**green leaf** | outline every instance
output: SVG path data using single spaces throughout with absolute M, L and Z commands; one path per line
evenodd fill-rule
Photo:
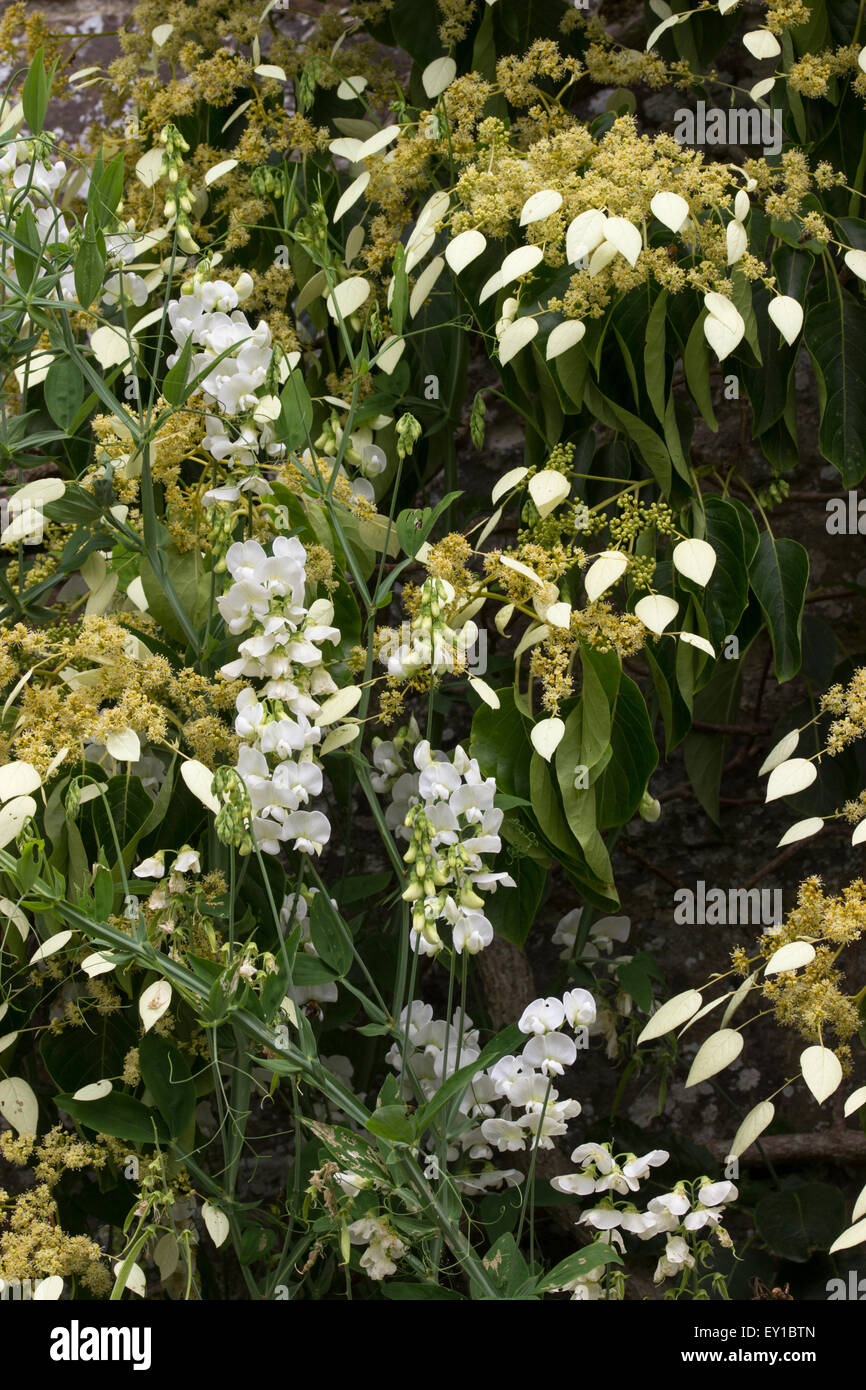
M 523 1036 L 516 1023 L 499 1032 L 482 1051 L 475 1061 L 461 1068 L 447 1079 L 425 1106 L 420 1108 L 416 1117 L 416 1132 L 419 1136 L 428 1128 L 437 1114 L 453 1099 L 463 1096 L 476 1074 L 492 1066 L 502 1058 L 514 1052 L 522 1045 Z
M 102 286 L 105 267 L 105 260 L 96 238 L 90 234 L 92 224 L 88 217 L 83 239 L 77 253 L 74 265 L 74 282 L 77 298 L 82 307 L 87 308 L 95 301 Z
M 177 360 L 165 376 L 162 388 L 162 395 L 169 404 L 175 406 L 180 406 L 185 403 L 188 393 L 187 385 L 193 349 L 193 339 L 191 334 L 185 342 Z
M 192 1137 L 196 1099 L 195 1085 L 186 1059 L 178 1049 L 153 1030 L 144 1035 L 139 1047 L 139 1060 L 142 1079 L 167 1125 L 171 1138 Z
M 554 1267 L 541 1281 L 538 1286 L 538 1291 L 543 1292 L 566 1285 L 576 1278 L 584 1276 L 594 1269 L 608 1263 L 622 1264 L 622 1258 L 616 1249 L 606 1241 L 598 1241 L 570 1255 Z
M 665 352 L 667 304 L 668 294 L 664 289 L 657 298 L 647 321 L 644 357 L 644 379 L 650 402 L 658 420 L 664 424 L 666 412 L 666 375 Z
M 695 322 L 687 340 L 683 358 L 686 381 L 690 392 L 705 422 L 715 433 L 718 429 L 718 423 L 713 409 L 710 386 L 710 368 L 709 347 L 704 336 L 703 325 L 706 315 L 704 312 Z
M 55 1098 L 55 1104 L 77 1122 L 96 1132 L 138 1143 L 168 1142 L 169 1137 L 165 1124 L 157 1112 L 122 1092 L 113 1092 L 103 1099 L 95 1101 L 77 1101 L 71 1095 L 61 1094 Z
M 277 425 L 276 436 L 279 441 L 285 444 L 289 451 L 302 451 L 309 446 L 314 413 L 313 405 L 302 376 L 298 370 L 292 370 L 280 395 L 282 410 Z
M 49 368 L 43 386 L 46 406 L 54 422 L 62 429 L 67 430 L 77 414 L 82 404 L 84 396 L 83 378 L 74 360 L 68 356 L 54 359 Z
M 805 326 L 805 340 L 817 378 L 820 411 L 819 446 L 824 457 L 838 469 L 845 487 L 854 488 L 866 474 L 866 351 L 866 306 L 847 295 L 842 295 L 841 301 L 835 297 L 824 303 L 808 305 Z
M 51 1078 L 62 1091 L 73 1093 L 85 1085 L 121 1075 L 126 1054 L 136 1043 L 136 1033 L 121 1012 L 101 1016 L 94 1011 L 89 1014 L 87 1026 L 79 1028 L 66 1028 L 62 1034 L 43 1033 L 40 1045 L 41 1057 Z
M 33 59 L 21 93 L 21 100 L 26 122 L 33 134 L 38 136 L 42 132 L 50 94 L 51 81 L 54 71 L 53 66 L 50 75 L 46 72 L 43 55 L 44 49 L 40 47 Z
M 366 1122 L 366 1128 L 370 1132 L 392 1144 L 410 1144 L 414 1141 L 417 1131 L 416 1125 L 406 1112 L 405 1107 L 400 1104 L 392 1104 L 378 1107 Z
M 839 1188 L 828 1184 L 813 1182 L 784 1191 L 774 1192 L 762 1198 L 755 1207 L 755 1220 L 758 1233 L 779 1257 L 803 1264 L 815 1250 L 827 1251 L 846 1221 L 844 1196 Z
M 500 886 L 495 893 L 487 897 L 484 911 L 496 934 L 520 947 L 524 944 L 531 929 L 548 879 L 545 869 L 527 855 L 516 855 L 503 865 L 515 880 L 516 889 Z
M 340 920 L 325 893 L 318 893 L 314 896 L 310 914 L 311 940 L 320 958 L 340 976 L 345 975 L 352 963 L 353 955 L 349 930 Z
M 798 542 L 788 539 L 777 540 L 768 530 L 761 535 L 758 549 L 749 571 L 751 586 L 765 615 L 773 647 L 776 678 L 782 683 L 793 678 L 799 670 L 801 659 L 801 624 L 809 571 L 809 554 Z

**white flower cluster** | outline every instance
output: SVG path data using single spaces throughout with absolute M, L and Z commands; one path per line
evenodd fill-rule
M 481 1052 L 479 1037 L 470 1017 L 456 1008 L 450 1024 L 444 1019 L 434 1019 L 432 1005 L 415 1000 L 401 1012 L 399 1033 L 408 1040 L 403 1091 L 405 1098 L 413 1096 L 416 1082 L 426 1100 L 430 1100 L 451 1075 L 476 1061 Z M 517 1170 L 492 1167 L 493 1150 L 482 1133 L 482 1123 L 495 1114 L 494 1105 L 499 1096 L 491 1071 L 481 1069 L 473 1078 L 459 1102 L 459 1113 L 465 1117 L 466 1125 L 457 1142 L 449 1146 L 446 1156 L 451 1178 L 461 1192 L 475 1194 L 504 1185 L 513 1186 L 523 1181 L 523 1176 Z M 403 1043 L 394 1043 L 385 1058 L 398 1073 L 403 1069 Z M 431 1154 L 426 1175 L 431 1178 L 439 1177 L 437 1159 Z M 486 1166 L 478 1170 L 468 1167 L 469 1162 L 483 1160 Z M 450 1166 L 462 1160 L 464 1165 L 456 1172 L 450 1172 Z
M 361 1267 L 367 1272 L 372 1280 L 382 1280 L 396 1271 L 396 1262 L 406 1254 L 407 1246 L 381 1218 L 365 1217 L 352 1223 L 348 1228 L 349 1238 L 352 1244 L 366 1244 L 367 1248 L 360 1260 Z
M 531 1137 L 540 1148 L 552 1149 L 554 1138 L 567 1134 L 568 1122 L 580 1114 L 582 1105 L 574 1099 L 561 1099 L 553 1083 L 555 1077 L 561 1077 L 577 1059 L 578 1043 L 561 1029 L 566 1022 L 584 1046 L 588 1030 L 595 1021 L 596 1009 L 592 995 L 584 989 L 576 988 L 565 993 L 561 999 L 554 996 L 534 1000 L 527 1006 L 518 1022 L 519 1031 L 529 1036 L 520 1056 L 509 1055 L 501 1059 L 488 1071 L 498 1097 L 507 1103 L 500 1116 L 485 1118 L 481 1127 L 484 1140 L 501 1151 L 522 1151 Z
M 667 1237 L 665 1252 L 659 1259 L 654 1277 L 656 1283 L 695 1265 L 695 1257 L 687 1237 L 705 1229 L 712 1229 L 722 1245 L 730 1245 L 730 1238 L 721 1225 L 726 1205 L 736 1200 L 738 1193 L 734 1184 L 726 1180 L 711 1182 L 706 1177 L 691 1185 L 694 1189 L 690 1196 L 685 1182 L 677 1183 L 672 1190 L 650 1199 L 643 1212 L 630 1201 L 615 1203 L 614 1196 L 630 1198 L 654 1169 L 668 1162 L 669 1154 L 663 1150 L 653 1150 L 641 1156 L 633 1154 L 613 1155 L 610 1144 L 584 1143 L 572 1152 L 571 1161 L 580 1165 L 580 1172 L 554 1177 L 551 1185 L 562 1193 L 581 1197 L 604 1194 L 603 1203 L 582 1213 L 581 1222 L 601 1231 L 610 1242 L 624 1249 L 623 1231 L 632 1234 L 644 1241 L 661 1234 Z M 570 1286 L 575 1298 L 594 1299 L 602 1296 L 596 1272 Z
M 423 740 L 414 747 L 415 773 L 404 772 L 393 784 L 392 801 L 386 812 L 386 821 L 397 836 L 410 842 L 403 858 L 409 866 L 409 884 L 402 897 L 413 905 L 410 945 L 421 954 L 435 956 L 444 946 L 437 924 L 444 921 L 451 926 L 454 951 L 476 954 L 493 941 L 493 926 L 483 914 L 484 901 L 480 893 L 495 891 L 498 885 L 515 886 L 510 874 L 487 870 L 481 856 L 501 851 L 499 832 L 504 813 L 493 805 L 496 789 L 495 778 L 483 778 L 477 763 L 458 745 L 450 759 L 443 752 L 431 750 L 429 740 Z M 379 769 L 400 755 L 392 744 L 388 755 L 381 744 L 374 755 Z
M 230 480 L 205 494 L 204 505 L 236 501 L 242 491 L 270 493 L 270 486 L 257 470 L 261 460 L 279 461 L 285 457 L 285 446 L 277 441 L 274 423 L 281 413 L 280 399 L 272 394 L 258 395 L 261 388 L 278 377 L 283 381 L 288 374 L 288 362 L 282 359 L 276 372 L 270 326 L 263 319 L 253 328 L 239 306 L 250 296 L 255 284 L 247 271 L 240 275 L 234 287 L 222 280 L 209 280 L 204 268 L 182 287 L 179 298 L 168 303 L 169 326 L 179 351 L 168 358 L 168 367 L 173 366 L 189 339 L 199 351 L 192 355 L 191 377 L 208 371 L 201 387 L 206 401 L 215 411 L 207 416 L 203 447 L 216 461 L 247 474 L 236 484 Z
M 8 208 L 10 200 L 15 199 L 15 216 L 19 215 L 25 205 L 29 205 L 33 214 L 40 241 L 49 244 L 69 244 L 69 230 L 62 214 L 54 205 L 55 196 L 67 177 L 67 164 L 51 156 L 49 143 L 40 139 L 20 139 L 11 142 L 0 150 L 0 182 L 3 186 L 3 205 Z M 6 271 L 15 278 L 14 266 L 10 264 Z
M 476 1073 L 459 1102 L 459 1113 L 465 1117 L 465 1127 L 446 1152 L 450 1175 L 459 1190 L 472 1194 L 524 1181 L 520 1171 L 493 1167 L 494 1152 L 506 1153 L 524 1151 L 528 1145 L 551 1150 L 554 1139 L 568 1132 L 568 1122 L 582 1113 L 579 1101 L 561 1098 L 552 1081 L 577 1059 L 576 1041 L 559 1030 L 566 1021 L 579 1036 L 595 1021 L 595 1004 L 589 992 L 576 988 L 563 997 L 534 1000 L 524 1011 L 518 1026 L 529 1037 L 519 1057 L 511 1055 Z M 451 1022 L 434 1018 L 432 1006 L 416 1000 L 401 1014 L 399 1032 L 407 1041 L 403 1094 L 408 1098 L 417 1084 L 426 1100 L 430 1100 L 451 1075 L 475 1062 L 481 1054 L 479 1036 L 470 1019 L 457 1008 Z M 385 1058 L 394 1069 L 403 1073 L 403 1045 L 395 1042 Z M 428 1176 L 437 1176 L 435 1158 Z M 469 1163 L 482 1163 L 480 1170 L 469 1167 Z M 449 1166 L 463 1162 L 455 1173 Z
M 330 823 L 322 813 L 302 810 L 322 789 L 322 770 L 315 760 L 314 749 L 321 740 L 318 700 L 334 693 L 337 687 L 324 668 L 321 644 L 339 642 L 340 631 L 331 625 L 334 606 L 327 600 L 315 600 L 308 610 L 304 605 L 306 551 L 297 538 L 276 537 L 269 555 L 257 541 L 237 542 L 230 547 L 225 561 L 234 583 L 216 602 L 231 634 L 249 633 L 240 644 L 238 658 L 221 669 L 228 680 L 244 676 L 264 683 L 258 692 L 249 685 L 238 695 L 235 730 L 243 741 L 236 764 L 251 799 L 255 839 L 264 853 L 277 854 L 282 843 L 294 840 L 294 848 L 317 855 L 330 837 Z
M 458 630 L 451 627 L 446 617 L 446 610 L 454 602 L 455 590 L 447 580 L 429 576 L 422 585 L 418 612 L 411 624 L 404 624 L 401 630 L 380 628 L 378 659 L 387 668 L 389 676 L 399 679 L 409 679 L 423 669 L 430 669 L 435 676 L 465 669 L 468 654 L 478 639 L 478 626 L 469 619 Z

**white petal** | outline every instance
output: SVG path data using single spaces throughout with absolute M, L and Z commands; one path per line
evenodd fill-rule
M 204 764 L 192 758 L 181 765 L 181 776 L 188 788 L 196 798 L 209 809 L 215 813 L 220 810 L 220 805 L 212 790 L 213 774 Z
M 681 22 L 687 16 L 679 14 L 672 14 L 662 20 L 651 33 L 647 39 L 646 50 L 648 53 L 654 47 L 657 41 L 665 31 Z
M 761 776 L 772 771 L 776 767 L 789 759 L 798 746 L 799 740 L 799 730 L 795 729 L 787 734 L 772 748 L 759 769 L 758 775 Z
M 679 604 L 671 598 L 663 595 L 648 595 L 639 601 L 635 607 L 635 614 L 648 629 L 657 635 L 661 635 L 666 627 L 674 620 L 679 610 Z
M 61 1276 L 54 1275 L 40 1281 L 33 1292 L 33 1301 L 56 1301 L 62 1296 L 64 1282 Z M 159 28 L 174 28 L 167 25 Z
M 696 648 L 711 657 L 715 657 L 715 652 L 711 644 L 704 638 L 696 634 L 689 632 L 682 632 L 678 634 L 679 640 L 685 644 Z
M 576 217 L 570 224 L 566 233 L 566 256 L 569 263 L 573 264 L 584 256 L 590 254 L 604 240 L 604 231 L 607 220 L 605 214 L 596 209 L 588 209 Z
M 713 573 L 716 563 L 716 554 L 712 546 L 706 541 L 693 538 L 681 542 L 675 546 L 672 555 L 673 566 L 683 575 L 701 587 L 706 585 Z
M 829 1254 L 853 1247 L 866 1241 L 866 1219 L 857 1222 L 845 1230 L 830 1247 Z
M 775 85 L 776 77 L 769 77 L 759 80 L 750 90 L 749 94 L 752 101 L 757 102 L 766 97 Z
M 328 734 L 318 750 L 322 756 L 357 739 L 360 726 L 356 723 L 347 723 L 339 726 Z
M 586 572 L 585 583 L 587 597 L 590 602 L 596 601 L 602 594 L 619 580 L 628 567 L 628 558 L 622 551 L 609 551 L 600 553 Z
M 38 1121 L 38 1103 L 35 1095 L 28 1083 L 19 1077 L 10 1077 L 0 1081 L 0 1115 L 20 1134 L 36 1134 Z
M 323 703 L 320 709 L 315 721 L 319 726 L 326 726 L 343 718 L 355 708 L 361 700 L 363 692 L 359 686 L 348 686 L 338 691 Z
M 0 769 L 0 802 L 5 802 L 14 797 L 24 796 L 37 789 L 42 785 L 42 778 L 35 768 L 27 761 L 17 760 L 7 764 Z
M 686 1089 L 694 1086 L 723 1070 L 739 1056 L 744 1044 L 744 1038 L 740 1031 L 729 1029 L 721 1029 L 709 1037 L 700 1048 L 694 1059 L 685 1084 Z
M 436 256 L 425 268 L 418 278 L 410 296 L 409 305 L 410 317 L 415 317 L 424 304 L 444 268 L 445 262 L 442 256 Z
M 139 1011 L 146 1033 L 165 1014 L 171 1003 L 172 997 L 172 987 L 166 980 L 162 979 L 155 982 L 144 990 L 139 999 Z
M 845 263 L 852 272 L 860 279 L 866 280 L 866 251 L 854 249 L 846 252 L 844 259 Z
M 500 562 L 504 567 L 509 568 L 542 587 L 544 583 L 536 573 L 528 566 L 522 562 L 503 554 L 500 558 Z
M 565 723 L 557 717 L 551 717 L 534 725 L 529 733 L 533 746 L 543 759 L 549 762 L 556 748 L 563 738 L 565 731 Z
M 805 1049 L 800 1058 L 800 1063 L 803 1077 L 809 1089 L 820 1105 L 835 1092 L 842 1080 L 842 1066 L 833 1051 L 820 1045 L 815 1045 Z
M 116 968 L 118 962 L 110 958 L 101 952 L 96 952 L 87 956 L 81 963 L 82 970 L 91 978 L 108 973 Z
M 823 828 L 824 822 L 821 817 L 810 817 L 796 823 L 785 833 L 777 844 L 777 849 L 815 835 Z
M 369 183 L 371 175 L 368 171 L 364 171 L 349 185 L 341 196 L 335 208 L 332 220 L 336 222 L 358 201 Z
M 559 601 L 550 605 L 544 613 L 544 621 L 550 626 L 566 630 L 570 627 L 570 622 L 572 610 L 570 602 Z
M 137 1263 L 133 1263 L 127 1272 L 121 1292 L 126 1289 L 142 1298 L 146 1297 L 146 1279 L 143 1271 Z M 123 1266 L 123 1261 L 116 1261 L 113 1266 L 113 1271 L 116 1279 L 120 1276 Z
M 73 935 L 71 930 L 64 930 L 49 937 L 34 953 L 30 959 L 30 964 L 34 964 L 47 958 L 65 947 Z
M 491 494 L 491 499 L 494 505 L 520 482 L 529 470 L 524 465 L 510 470 L 495 484 Z
M 605 229 L 605 239 L 623 255 L 630 265 L 634 266 L 643 248 L 641 232 L 629 220 L 619 217 L 607 218 Z
M 205 173 L 203 182 L 205 186 L 209 186 L 238 165 L 238 160 L 234 159 L 226 159 L 213 166 Z
M 416 228 L 433 227 L 444 218 L 450 207 L 450 193 L 444 190 L 438 190 L 430 196 L 418 215 L 416 222 Z
M 680 195 L 669 192 L 659 192 L 653 198 L 650 205 L 653 215 L 673 232 L 678 232 L 688 217 L 690 211 L 688 202 Z
M 486 239 L 481 232 L 471 229 L 461 233 L 450 242 L 444 253 L 446 261 L 455 274 L 459 274 L 468 264 L 482 254 L 486 247 Z
M 81 1088 L 73 1094 L 73 1099 L 86 1102 L 95 1101 L 105 1098 L 114 1089 L 111 1080 L 105 1079 Z
M 544 219 L 554 214 L 561 208 L 563 201 L 562 194 L 555 190 L 548 189 L 537 192 L 531 195 L 524 204 L 520 216 L 520 226 L 525 226 Z
M 499 339 L 498 353 L 500 364 L 504 366 L 519 352 L 532 341 L 538 332 L 538 321 L 533 318 L 520 318 L 511 323 Z
M 90 346 L 101 366 L 106 369 L 116 365 L 126 365 L 130 359 L 129 349 L 126 334 L 109 324 L 96 329 L 90 336 Z
M 704 334 L 707 341 L 714 351 L 719 361 L 723 361 L 734 351 L 741 341 L 745 331 L 744 322 L 741 329 L 730 329 L 727 324 L 718 319 L 710 313 L 704 320 Z
M 449 56 L 444 56 L 434 60 L 424 69 L 421 79 L 424 90 L 428 98 L 434 99 L 444 92 L 454 79 L 457 72 L 457 66 L 455 60 Z
M 254 72 L 258 75 L 266 79 L 276 80 L 284 82 L 288 80 L 285 72 L 281 66 L 270 64 L 260 64 L 254 68 Z
M 866 820 L 859 822 L 852 835 L 852 846 L 861 843 L 866 837 Z
M 546 360 L 551 360 L 560 355 L 581 341 L 585 334 L 585 324 L 577 320 L 566 320 L 555 327 L 548 337 L 546 351 Z
M 775 297 L 771 302 L 768 308 L 769 317 L 778 329 L 786 342 L 790 345 L 796 340 L 803 326 L 804 314 L 803 308 L 797 300 L 790 296 L 779 295 Z
M 500 288 L 504 288 L 515 279 L 532 271 L 543 259 L 543 250 L 537 246 L 522 246 L 507 255 L 500 268 L 501 283 Z
M 395 140 L 400 135 L 400 127 L 396 125 L 391 125 L 377 132 L 363 143 L 358 153 L 358 158 L 363 159 L 377 154 Z
M 726 230 L 727 262 L 729 266 L 734 264 L 740 260 L 748 248 L 748 236 L 742 223 L 736 220 L 732 220 L 728 224 Z
M 117 762 L 137 762 L 141 756 L 141 744 L 138 736 L 133 729 L 128 728 L 122 731 L 106 735 L 105 745 L 108 752 Z
M 163 166 L 163 150 L 159 148 L 153 148 L 141 156 L 136 163 L 135 168 L 136 176 L 145 187 L 153 187 L 160 178 Z
M 775 35 L 769 29 L 757 29 L 744 34 L 742 41 L 747 50 L 756 58 L 760 60 L 777 57 L 781 52 L 781 46 Z
M 693 1016 L 701 1007 L 703 1002 L 701 994 L 694 990 L 687 990 L 671 998 L 654 1013 L 637 1038 L 638 1044 L 652 1040 L 674 1030 Z
M 808 787 L 817 779 L 817 769 L 815 763 L 802 758 L 794 758 L 785 761 L 773 769 L 768 780 L 765 799 L 767 803 L 780 798 L 794 795 Z
M 224 1243 L 230 1233 L 230 1222 L 225 1212 L 206 1201 L 202 1207 L 202 1215 L 206 1228 L 214 1243 L 218 1247 Z
M 787 943 L 774 952 L 770 958 L 764 970 L 765 975 L 777 974 L 784 971 L 797 969 L 809 964 L 815 959 L 815 949 L 810 943 L 803 941 L 793 941 Z
M 484 302 L 494 294 L 498 293 L 503 286 L 502 276 L 501 271 L 497 271 L 486 281 L 479 295 L 479 304 Z
M 588 274 L 592 279 L 603 270 L 617 256 L 617 249 L 612 242 L 605 240 L 593 252 L 588 265 Z
M 854 1113 L 866 1103 L 866 1086 L 862 1086 L 853 1092 L 844 1103 L 844 1114 L 846 1118 Z
M 376 367 L 387 375 L 391 375 L 398 365 L 406 346 L 405 338 L 390 335 L 378 351 L 375 363 Z
M 357 311 L 368 299 L 371 289 L 369 282 L 364 277 L 352 276 L 336 286 L 332 293 L 327 296 L 326 302 L 328 310 L 332 318 L 337 319 L 338 313 L 345 320 Z
M 544 469 L 530 480 L 528 491 L 541 517 L 545 518 L 563 501 L 570 495 L 570 482 L 564 475 L 554 470 Z
M 751 1145 L 769 1125 L 774 1117 L 775 1109 L 771 1101 L 761 1101 L 746 1116 L 738 1129 L 728 1155 L 728 1159 L 735 1159 L 748 1149 Z
M 37 808 L 35 800 L 29 796 L 17 796 L 8 801 L 0 811 L 0 848 L 4 848 L 17 836 L 26 822 L 36 814 Z
M 342 101 L 356 100 L 368 86 L 367 78 L 362 75 L 355 75 L 343 81 L 338 85 L 336 94 L 338 99 Z
M 501 703 L 498 695 L 486 682 L 479 677 L 473 676 L 468 676 L 468 683 L 472 689 L 476 692 L 485 704 L 495 710 L 501 708 Z
M 704 305 L 710 315 L 719 320 L 733 332 L 737 332 L 743 325 L 742 317 L 732 302 L 727 296 L 714 292 L 709 292 L 704 295 Z

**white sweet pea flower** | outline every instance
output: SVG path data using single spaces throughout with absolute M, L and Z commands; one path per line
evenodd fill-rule
M 565 1018 L 565 1010 L 562 1002 L 554 997 L 534 999 L 524 1010 L 518 1023 L 519 1030 L 524 1033 L 533 1033 L 538 1035 L 558 1030 Z
M 562 1000 L 565 1017 L 572 1028 L 589 1027 L 596 1021 L 596 1006 L 593 997 L 586 989 L 576 988 L 565 993 Z
M 188 845 L 184 845 L 178 853 L 173 863 L 173 871 L 180 874 L 189 872 L 196 873 L 201 873 L 201 866 L 199 854 Z
M 164 852 L 160 851 L 155 855 L 147 858 L 133 869 L 134 876 L 141 878 L 162 878 L 165 872 L 164 859 Z
M 539 1068 L 545 1076 L 562 1076 L 567 1068 L 576 1060 L 576 1046 L 573 1040 L 563 1033 L 552 1032 L 533 1036 L 523 1049 L 523 1056 L 529 1065 Z

